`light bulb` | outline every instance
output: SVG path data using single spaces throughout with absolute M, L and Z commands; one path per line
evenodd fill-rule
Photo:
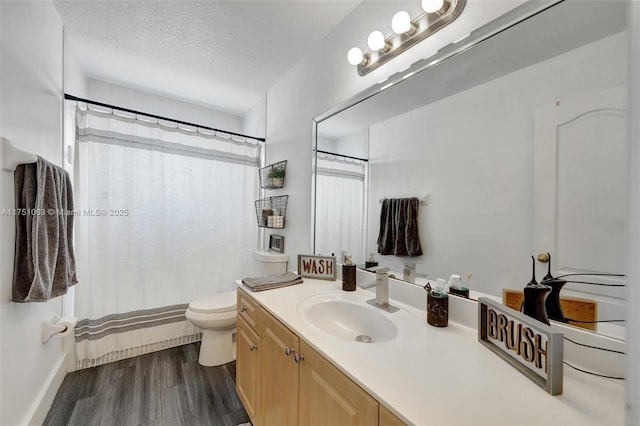
M 385 46 L 385 39 L 383 33 L 380 31 L 372 31 L 368 37 L 367 43 L 369 48 L 372 50 L 382 50 Z
M 444 5 L 444 0 L 422 0 L 422 7 L 425 12 L 429 13 L 433 13 L 438 11 L 441 10 Z
M 405 11 L 398 11 L 393 17 L 391 22 L 391 26 L 393 30 L 396 34 L 401 34 L 405 33 L 410 32 L 412 27 L 410 15 Z
M 347 56 L 348 62 L 352 65 L 359 65 L 363 60 L 363 54 L 362 50 L 356 47 L 352 47 L 348 52 Z

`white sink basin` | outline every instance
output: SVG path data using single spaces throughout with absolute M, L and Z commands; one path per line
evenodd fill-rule
M 358 294 L 342 292 L 333 292 L 313 296 L 303 299 L 299 304 L 297 310 L 299 317 L 308 322 L 316 328 L 324 332 L 348 341 L 367 343 L 382 343 L 397 339 L 402 336 L 415 336 L 423 330 L 423 326 L 418 319 L 408 312 L 403 310 L 393 313 L 389 313 L 368 304 L 365 302 L 372 297 L 368 294 Z

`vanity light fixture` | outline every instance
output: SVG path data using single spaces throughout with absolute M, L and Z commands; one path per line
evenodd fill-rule
M 395 14 L 390 24 L 394 33 L 386 38 L 382 32 L 377 30 L 370 33 L 366 41 L 370 51 L 364 54 L 361 49 L 357 47 L 350 49 L 347 55 L 348 62 L 357 67 L 358 74 L 362 77 L 431 35 L 455 20 L 461 13 L 465 6 L 467 0 L 421 0 L 422 8 L 425 12 L 412 20 L 409 14 L 405 11 L 400 11 Z
M 380 51 L 387 52 L 389 49 L 389 45 L 386 43 L 384 35 L 381 31 L 376 30 L 370 33 L 368 37 L 367 42 L 369 48 L 374 51 Z
M 362 64 L 362 65 L 366 64 L 363 53 L 361 49 L 357 47 L 354 47 L 349 50 L 347 57 L 348 61 L 351 65 L 358 65 Z
M 427 13 L 435 13 L 440 12 L 443 8 L 445 4 L 444 0 L 422 0 L 421 5 L 422 5 L 422 9 Z
M 405 11 L 398 11 L 393 17 L 391 22 L 391 26 L 393 30 L 396 34 L 401 34 L 406 33 L 410 36 L 415 34 L 416 28 L 411 22 L 411 19 L 409 13 Z

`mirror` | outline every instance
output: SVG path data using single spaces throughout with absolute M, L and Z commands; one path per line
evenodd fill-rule
M 427 274 L 429 279 L 471 274 L 470 290 L 501 298 L 504 289 L 521 290 L 531 278 L 531 256 L 551 252 L 551 272 L 555 275 L 591 272 L 623 274 L 626 242 L 626 144 L 627 40 L 624 2 L 595 1 L 591 2 L 564 1 L 533 14 L 526 3 L 512 12 L 508 19 L 518 23 L 510 26 L 500 19 L 472 33 L 466 40 L 447 47 L 401 75 L 392 77 L 393 84 L 374 88 L 315 119 L 314 248 L 316 254 L 349 253 L 358 264 L 364 264 L 370 253 L 377 253 L 382 198 L 419 197 L 429 204 L 419 206 L 418 223 L 423 255 L 415 257 L 375 256 L 381 266 L 388 266 L 401 279 L 404 262 L 416 262 L 416 276 Z M 569 281 L 560 296 L 586 299 L 597 302 L 597 321 L 624 319 L 624 277 L 577 276 L 566 279 L 599 283 L 605 286 Z M 597 331 L 624 338 L 624 323 L 597 323 Z M 547 272 L 547 265 L 536 262 L 538 282 Z

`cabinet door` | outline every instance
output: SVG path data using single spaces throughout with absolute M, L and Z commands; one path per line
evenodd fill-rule
M 260 412 L 261 424 L 265 426 L 277 426 L 298 425 L 298 388 L 299 370 L 294 358 L 299 349 L 298 337 L 274 318 L 265 312 L 264 317 L 264 324 L 261 337 L 261 395 Z
M 356 384 L 303 341 L 300 344 L 302 354 L 304 358 L 300 365 L 300 392 L 299 396 L 300 416 L 300 425 L 329 425 L 336 426 L 347 425 L 351 426 L 362 425 L 378 426 L 378 402 Z
M 406 424 L 385 407 L 380 404 L 379 411 L 379 426 L 406 426 Z
M 260 369 L 259 354 L 260 340 L 258 336 L 241 317 L 238 317 L 237 330 L 237 349 L 236 372 L 236 389 L 252 422 L 255 422 L 259 397 L 259 367 Z

